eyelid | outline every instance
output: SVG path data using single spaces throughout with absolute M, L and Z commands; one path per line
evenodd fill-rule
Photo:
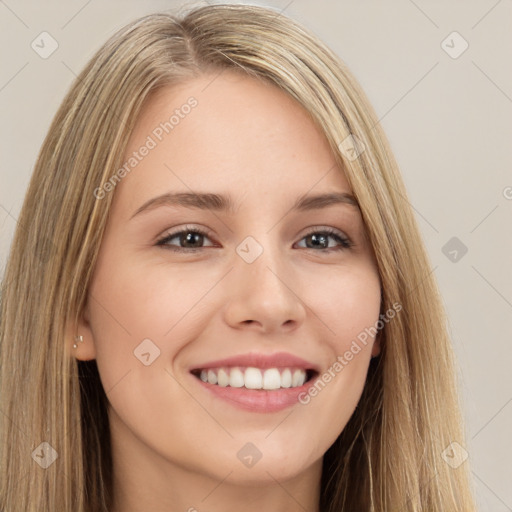
M 192 232 L 197 233 L 209 238 L 213 238 L 212 237 L 211 231 L 201 227 L 187 224 L 179 227 L 174 230 L 170 230 L 162 235 L 158 237 L 157 242 L 156 240 L 156 245 L 162 245 L 166 246 L 162 242 L 168 239 L 173 238 L 185 232 Z
M 298 241 L 299 242 L 308 236 L 315 234 L 323 233 L 329 236 L 338 238 L 341 242 L 341 246 L 320 249 L 306 248 L 315 252 L 323 252 L 323 253 L 352 248 L 355 244 L 344 232 L 336 228 L 329 226 L 315 226 L 308 227 L 306 232 L 301 235 Z M 207 247 L 188 248 L 166 245 L 164 242 L 186 232 L 194 232 L 210 239 L 212 239 L 211 231 L 202 227 L 191 225 L 185 225 L 179 227 L 172 231 L 166 233 L 157 239 L 156 245 L 168 248 L 177 252 L 196 252 Z

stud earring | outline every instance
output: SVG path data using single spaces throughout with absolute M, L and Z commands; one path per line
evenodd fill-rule
M 79 335 L 80 336 L 75 336 L 75 342 L 72 347 L 76 349 L 78 345 L 77 346 L 77 342 L 80 343 L 84 342 L 83 341 L 83 336 Z

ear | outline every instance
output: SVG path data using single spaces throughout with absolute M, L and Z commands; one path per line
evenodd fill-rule
M 93 333 L 91 328 L 88 301 L 79 317 L 77 325 L 70 325 L 67 330 L 66 343 L 69 347 L 70 352 L 76 359 L 84 361 L 91 360 L 96 358 L 96 353 Z

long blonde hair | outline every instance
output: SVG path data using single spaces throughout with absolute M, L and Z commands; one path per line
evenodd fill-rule
M 373 110 L 360 87 L 341 61 L 302 26 L 267 8 L 237 5 L 214 5 L 194 9 L 181 17 L 162 13 L 142 17 L 117 32 L 98 51 L 72 85 L 55 116 L 38 157 L 19 220 L 2 285 L 0 341 L 0 428 L 0 507 L 1 511 L 73 512 L 107 512 L 111 504 L 112 475 L 106 393 L 101 386 L 95 361 L 78 362 L 66 348 L 84 305 L 111 204 L 113 193 L 97 200 L 93 190 L 103 186 L 121 166 L 128 137 L 149 95 L 159 88 L 180 83 L 206 72 L 237 71 L 273 83 L 300 102 L 322 129 L 358 201 L 369 238 L 374 249 L 382 285 L 382 312 L 399 302 L 403 310 L 379 332 L 382 354 L 370 364 L 366 385 L 359 404 L 345 429 L 324 456 L 320 508 L 321 512 L 475 511 L 467 462 L 453 469 L 441 455 L 453 441 L 465 445 L 452 353 L 444 311 L 419 232 L 392 152 Z M 355 140 L 364 151 L 356 158 L 348 158 L 341 141 Z M 35 462 L 42 455 L 56 461 L 44 468 Z

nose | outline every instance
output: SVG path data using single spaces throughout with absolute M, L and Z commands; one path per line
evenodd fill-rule
M 236 256 L 234 271 L 230 273 L 229 280 L 228 301 L 224 310 L 226 323 L 236 329 L 246 329 L 260 332 L 265 334 L 294 331 L 303 323 L 306 316 L 306 308 L 296 276 L 293 276 L 290 267 L 278 253 L 277 249 L 272 251 L 266 246 L 262 254 L 251 264 Z

